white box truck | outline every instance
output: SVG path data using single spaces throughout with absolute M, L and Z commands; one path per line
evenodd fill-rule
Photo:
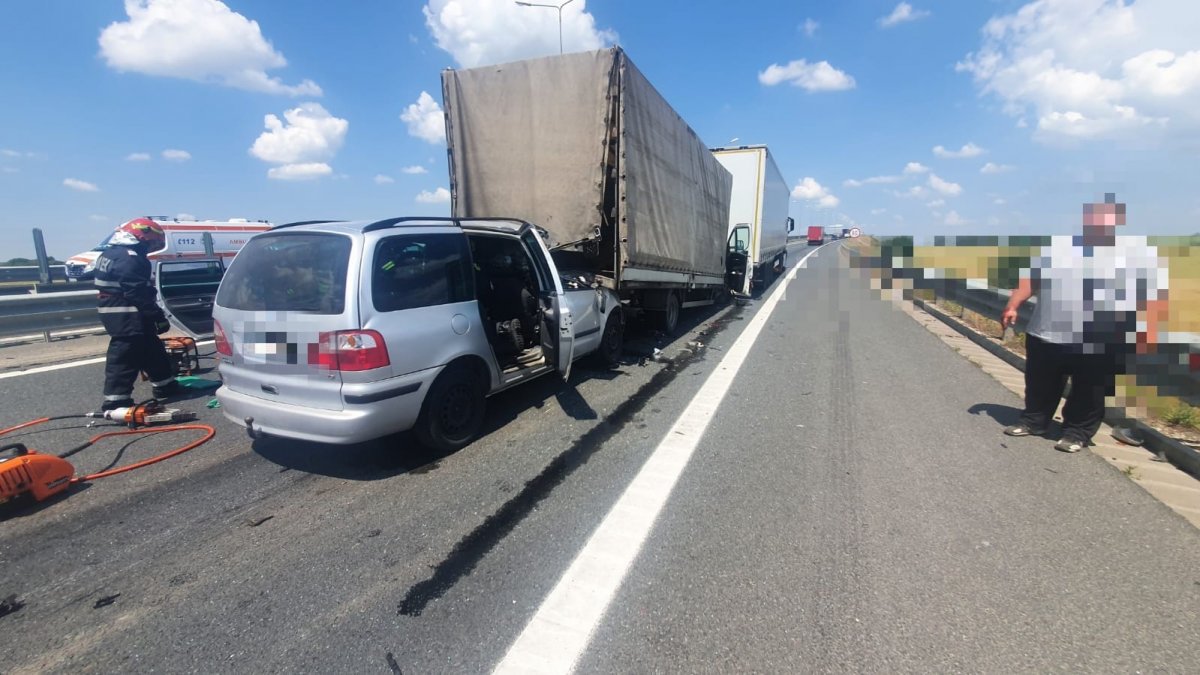
M 618 47 L 460 70 L 444 70 L 442 79 L 453 215 L 460 218 L 499 217 L 520 219 L 543 228 L 559 269 L 577 271 L 592 283 L 617 291 L 628 311 L 646 311 L 666 333 L 674 332 L 681 309 L 726 299 L 727 224 L 732 179 L 700 139 Z
M 730 241 L 745 241 L 750 273 L 743 278 L 741 292 L 748 294 L 752 286 L 765 287 L 774 275 L 782 272 L 786 264 L 788 235 L 794 230 L 794 220 L 789 216 L 790 192 L 788 185 L 765 144 L 712 149 L 713 156 L 732 174 L 733 179 L 728 226 Z

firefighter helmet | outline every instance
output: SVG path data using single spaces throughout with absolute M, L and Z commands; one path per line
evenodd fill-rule
M 148 218 L 138 218 L 123 223 L 116 228 L 117 235 L 113 239 L 113 243 L 126 243 L 132 245 L 139 243 L 145 244 L 148 251 L 153 251 L 163 248 L 166 242 L 165 233 L 159 224 Z M 123 237 L 119 235 L 127 235 Z

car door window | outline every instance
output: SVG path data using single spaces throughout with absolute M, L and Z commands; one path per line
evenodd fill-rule
M 387 312 L 474 300 L 474 286 L 472 281 L 466 237 L 460 234 L 413 234 L 388 237 L 378 243 L 372 265 L 372 300 L 376 311 Z

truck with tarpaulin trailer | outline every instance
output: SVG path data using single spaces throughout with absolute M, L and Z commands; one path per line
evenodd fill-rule
M 732 178 L 696 134 L 619 47 L 467 69 L 446 69 L 442 75 L 452 215 L 459 218 L 494 217 L 517 218 L 540 226 L 559 268 L 596 285 L 616 291 L 630 313 L 645 312 L 667 333 L 675 331 L 681 309 L 723 301 L 729 294 L 728 276 L 736 283 L 746 271 L 727 231 Z M 729 270 L 730 259 L 742 264 L 742 269 Z

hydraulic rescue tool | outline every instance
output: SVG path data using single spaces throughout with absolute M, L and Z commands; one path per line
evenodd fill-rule
M 41 453 L 21 443 L 13 443 L 0 446 L 0 505 L 27 494 L 39 502 L 63 492 L 71 485 L 90 481 L 138 469 L 186 452 L 208 441 L 216 434 L 212 426 L 201 424 L 178 424 L 196 419 L 196 414 L 172 408 L 165 408 L 155 401 L 102 412 L 41 418 L 0 430 L 0 436 L 50 421 L 82 417 L 108 420 L 126 425 L 129 429 L 98 434 L 87 441 L 58 455 Z M 74 467 L 66 458 L 79 452 L 106 438 L 130 435 L 175 432 L 188 430 L 204 431 L 203 437 L 151 458 L 120 467 L 82 476 L 76 476 Z M 151 427 L 157 424 L 172 424 L 168 426 Z

